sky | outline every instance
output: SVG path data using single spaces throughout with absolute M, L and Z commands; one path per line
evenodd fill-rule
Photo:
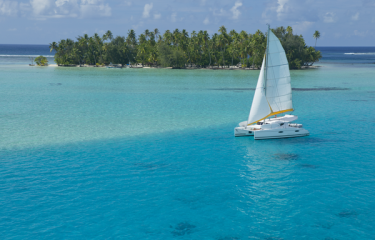
M 68 38 L 74 39 L 86 33 L 90 35 L 97 33 L 101 35 L 110 29 L 114 36 L 126 36 L 129 29 L 134 29 L 138 35 L 142 33 L 147 29 L 153 30 L 157 27 L 162 34 L 166 30 L 185 29 L 189 32 L 193 31 L 206 30 L 211 34 L 217 33 L 220 26 L 224 25 L 229 31 L 233 29 L 239 32 L 243 30 L 249 33 L 254 33 L 259 29 L 265 33 L 267 29 L 266 23 L 270 24 L 271 28 L 292 26 L 294 33 L 303 36 L 307 45 L 314 46 L 313 34 L 317 29 L 321 35 L 317 42 L 317 46 L 375 46 L 375 0 L 233 0 L 92 0 L 0 0 L 0 44 L 46 44 Z

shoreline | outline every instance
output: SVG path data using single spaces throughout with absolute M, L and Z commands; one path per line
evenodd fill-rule
M 52 67 L 73 68 L 119 68 L 123 69 L 121 68 L 146 69 L 171 69 L 192 70 L 260 70 L 260 68 L 250 68 L 252 67 L 247 68 L 243 68 L 235 66 L 225 67 L 224 68 L 215 66 L 215 67 L 202 68 L 200 67 L 188 67 L 182 68 L 168 67 L 164 67 L 156 66 L 158 67 L 142 66 L 134 66 L 128 67 L 130 66 L 124 66 L 124 67 L 119 65 L 107 66 L 87 65 L 66 65 L 50 64 L 46 67 Z M 302 66 L 301 69 L 290 69 L 293 70 L 316 69 L 317 69 L 321 67 L 322 66 Z

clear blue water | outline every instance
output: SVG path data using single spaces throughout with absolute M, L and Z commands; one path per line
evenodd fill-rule
M 374 138 L 375 84 L 374 80 L 375 64 L 345 64 L 331 63 L 322 58 L 319 69 L 292 71 L 293 100 L 299 120 L 310 132 L 310 136 L 302 138 L 256 141 L 252 138 L 233 138 L 233 127 L 247 118 L 253 94 L 259 71 L 221 71 L 199 70 L 64 68 L 51 67 L 28 67 L 20 61 L 14 64 L 0 64 L 0 182 L 0 235 L 2 239 L 213 239 L 373 239 L 375 220 L 375 157 Z
M 323 57 L 320 61 L 324 63 L 339 64 L 375 64 L 375 47 L 316 47 L 317 50 L 321 51 Z
M 50 64 L 54 64 L 54 57 L 55 51 L 50 52 L 49 45 L 33 45 L 11 44 L 0 44 L 0 65 L 16 65 L 20 64 L 24 65 L 25 63 L 29 64 L 34 60 L 30 59 L 37 57 L 41 55 L 46 56 Z

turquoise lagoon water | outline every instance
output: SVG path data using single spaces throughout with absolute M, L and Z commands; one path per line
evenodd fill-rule
M 193 70 L 30 67 L 17 63 L 0 65 L 0 162 L 0 239 L 211 239 L 220 240 L 247 239 L 373 239 L 375 234 L 375 159 L 374 138 L 375 84 L 374 80 L 375 64 L 336 64 L 322 63 L 318 69 L 291 71 L 295 114 L 312 135 L 302 138 L 255 141 L 251 137 L 233 138 L 233 128 L 248 115 L 259 71 L 227 71 Z

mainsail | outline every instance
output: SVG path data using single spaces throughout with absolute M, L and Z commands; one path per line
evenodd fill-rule
M 293 111 L 292 100 L 292 93 L 291 88 L 289 67 L 285 52 L 278 38 L 268 28 L 267 43 L 267 48 L 265 57 L 263 60 L 262 66 L 249 116 L 247 123 L 250 125 L 269 117 L 278 114 L 290 111 Z

